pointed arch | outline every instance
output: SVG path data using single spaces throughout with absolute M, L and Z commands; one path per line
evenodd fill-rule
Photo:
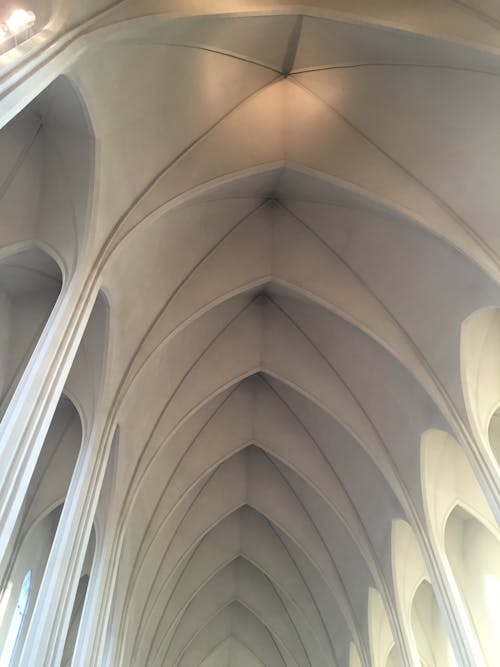
M 408 634 L 415 664 L 420 661 L 425 667 L 453 667 L 453 653 L 441 615 L 427 569 L 412 529 L 405 520 L 393 520 L 392 541 L 393 571 L 394 583 L 400 613 L 405 629 Z
M 375 588 L 370 588 L 368 594 L 368 620 L 372 667 L 389 667 L 389 657 L 392 653 L 395 646 L 395 642 L 387 614 L 380 594 Z
M 472 429 L 484 450 L 491 452 L 493 460 L 500 464 L 500 432 L 498 424 L 500 411 L 500 307 L 482 308 L 469 316 L 462 325 L 461 338 L 461 367 L 462 387 L 467 410 Z
M 498 615 L 500 611 L 500 531 L 488 528 L 484 523 L 457 504 L 448 517 L 445 532 L 446 553 L 473 626 L 480 643 L 487 665 L 494 665 L 500 661 L 500 648 L 498 642 Z
M 37 244 L 31 243 L 14 246 L 10 252 L 6 249 L 0 254 L 0 419 L 3 414 L 27 365 L 62 289 L 62 271 L 57 261 Z

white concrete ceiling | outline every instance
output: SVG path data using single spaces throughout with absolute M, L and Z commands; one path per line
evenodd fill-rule
M 219 16 L 176 18 L 165 13 L 139 17 L 138 3 L 122 3 L 122 15 L 103 15 L 84 53 L 67 74 L 86 105 L 95 136 L 95 181 L 84 256 L 99 274 L 110 305 L 109 346 L 101 406 L 121 425 L 114 500 L 120 559 L 114 606 L 114 664 L 180 667 L 297 667 L 348 666 L 351 641 L 356 645 L 362 665 L 370 664 L 368 601 L 370 587 L 380 591 L 395 637 L 398 631 L 391 557 L 392 520 L 403 517 L 418 528 L 426 523 L 422 493 L 420 438 L 427 429 L 441 429 L 466 442 L 470 434 L 461 376 L 460 339 L 462 322 L 479 308 L 500 306 L 499 275 L 500 40 L 494 26 L 495 2 L 459 3 L 392 3 L 312 3 L 306 11 L 269 3 L 255 15 L 232 16 L 228 4 Z M 74 115 L 68 103 L 52 122 L 68 130 Z M 53 244 L 70 266 L 71 254 L 52 233 Z

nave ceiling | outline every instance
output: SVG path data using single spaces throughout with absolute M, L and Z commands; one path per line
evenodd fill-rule
M 435 551 L 444 550 L 446 519 L 459 499 L 493 532 L 497 531 L 500 446 L 491 440 L 490 419 L 500 405 L 500 385 L 494 375 L 500 359 L 500 245 L 498 172 L 500 95 L 500 32 L 486 2 L 467 10 L 459 3 L 388 3 L 277 3 L 251 3 L 238 16 L 228 7 L 197 17 L 194 2 L 184 17 L 164 6 L 138 17 L 140 3 L 129 2 L 97 15 L 79 37 L 78 55 L 2 131 L 3 214 L 2 252 L 8 267 L 16 264 L 17 253 L 34 243 L 61 268 L 63 296 L 78 279 L 91 296 L 99 292 L 108 312 L 95 320 L 66 386 L 88 432 L 96 422 L 115 435 L 112 494 L 97 511 L 111 543 L 112 624 L 104 628 L 106 664 L 152 667 L 380 667 L 417 664 L 417 650 L 403 613 L 396 534 L 419 551 L 420 582 L 436 576 Z M 29 271 L 53 284 L 53 271 L 40 260 L 27 262 Z M 37 204 L 21 201 L 24 188 L 38 192 Z M 22 205 L 21 224 L 11 216 Z

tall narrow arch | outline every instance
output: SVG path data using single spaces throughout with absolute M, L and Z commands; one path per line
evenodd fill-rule
M 455 606 L 467 625 L 468 641 L 474 648 L 479 661 L 481 653 L 488 664 L 496 664 L 500 656 L 496 654 L 497 649 L 494 644 L 490 611 L 491 597 L 496 589 L 496 581 L 500 579 L 500 568 L 495 563 L 500 563 L 500 535 L 493 515 L 464 453 L 456 441 L 448 434 L 441 431 L 434 430 L 424 433 L 422 439 L 422 483 L 425 509 L 431 535 L 448 577 Z
M 51 249 L 61 260 L 61 268 L 65 283 L 72 276 L 88 238 L 94 190 L 95 137 L 92 122 L 84 99 L 76 83 L 66 75 L 60 75 L 8 123 L 0 129 L 0 186 L 3 194 L 0 200 L 0 249 L 21 244 L 38 244 Z
M 492 530 L 462 507 L 457 504 L 448 517 L 445 534 L 446 552 L 456 580 L 469 613 L 470 618 L 480 642 L 487 664 L 494 665 L 500 663 L 500 648 L 498 642 L 498 620 L 500 612 L 500 534 Z
M 484 308 L 475 312 L 463 323 L 461 337 L 461 372 L 464 397 L 471 425 L 475 435 L 485 449 L 491 452 L 496 462 L 500 464 L 500 429 L 498 424 L 500 411 L 500 308 Z
M 94 527 L 91 533 L 83 566 L 73 606 L 70 623 L 68 630 L 61 663 L 61 667 L 69 667 L 75 650 L 76 641 L 80 626 L 84 606 L 86 599 L 90 577 L 91 577 L 96 547 L 96 532 Z
M 413 531 L 409 524 L 402 520 L 393 520 L 392 540 L 393 578 L 400 615 L 409 637 L 415 663 L 421 662 L 425 667 L 453 667 L 453 653 L 427 569 Z
M 489 423 L 488 432 L 488 437 L 489 443 L 496 460 L 500 462 L 500 406 L 494 413 L 491 418 Z
M 376 589 L 370 588 L 368 596 L 368 622 L 370 642 L 372 667 L 397 667 L 398 663 L 397 658 L 397 652 L 393 635 L 389 620 L 380 594 Z
M 4 643 L 0 656 L 0 667 L 8 667 L 11 663 L 27 612 L 30 599 L 32 583 L 32 571 L 28 570 L 23 580 L 19 594 Z
M 427 520 L 432 534 L 440 548 L 444 548 L 444 533 L 447 520 L 449 515 L 458 502 L 486 524 L 494 528 L 496 524 L 495 519 L 486 499 L 463 450 L 453 437 L 448 433 L 436 429 L 432 429 L 422 434 L 421 445 L 421 480 L 424 504 Z
M 454 667 L 454 660 L 453 653 L 440 612 L 432 586 L 428 579 L 424 579 L 419 585 L 413 597 L 411 609 L 411 622 L 412 630 L 416 643 L 421 664 L 427 667 Z
M 62 272 L 55 260 L 34 243 L 29 246 L 0 257 L 0 419 L 3 414 L 25 368 L 61 291 L 62 283 Z
M 59 402 L 46 437 L 39 459 L 33 473 L 17 528 L 9 552 L 9 557 L 2 575 L 2 604 L 5 608 L 0 628 L 0 647 L 8 640 L 7 620 L 12 616 L 15 601 L 21 589 L 23 578 L 28 570 L 32 572 L 30 605 L 15 648 L 15 656 L 21 650 L 24 637 L 27 629 L 55 536 L 61 513 L 80 449 L 82 437 L 82 426 L 79 414 L 73 403 L 64 395 Z

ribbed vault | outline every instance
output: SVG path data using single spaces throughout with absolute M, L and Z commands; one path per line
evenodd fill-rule
M 407 650 L 395 603 L 391 565 L 391 520 L 406 517 L 418 532 L 425 523 L 419 460 L 422 427 L 466 432 L 459 360 L 460 325 L 474 309 L 499 302 L 496 221 L 489 203 L 498 197 L 488 180 L 484 141 L 500 100 L 484 101 L 499 67 L 493 58 L 462 47 L 458 67 L 456 46 L 421 36 L 303 16 L 184 19 L 142 29 L 107 49 L 115 70 L 123 58 L 148 59 L 148 79 L 128 75 L 126 93 L 148 97 L 148 124 L 115 107 L 111 143 L 121 139 L 123 128 L 134 127 L 131 145 L 147 142 L 149 166 L 142 164 L 135 199 L 113 204 L 123 211 L 105 243 L 105 283 L 113 298 L 116 319 L 127 331 L 114 345 L 111 378 L 116 378 L 114 411 L 120 423 L 122 456 L 117 473 L 123 491 L 116 543 L 121 553 L 114 606 L 119 622 L 111 655 L 118 665 L 347 665 L 352 642 L 365 666 L 374 660 L 367 614 L 369 590 L 378 589 L 387 614 L 389 632 L 403 653 Z M 457 131 L 467 142 L 469 117 L 474 117 L 474 145 L 482 141 L 481 155 L 469 144 L 467 162 L 452 159 Z M 455 184 L 473 181 L 480 170 L 483 197 L 475 197 L 472 215 L 465 190 Z M 150 131 L 166 116 L 177 129 L 166 144 Z M 170 98 L 148 88 L 160 75 Z M 477 116 L 469 85 L 476 86 L 483 120 Z M 448 124 L 450 109 L 467 107 Z M 101 120 L 95 110 L 97 134 Z
M 485 423 L 500 406 L 498 395 L 474 422 L 474 392 L 464 387 L 471 367 L 483 368 L 470 351 L 484 330 L 480 320 L 473 338 L 462 338 L 463 325 L 475 312 L 500 308 L 498 145 L 500 41 L 482 4 L 434 3 L 441 22 L 424 21 L 417 3 L 408 3 L 407 20 L 389 18 L 386 3 L 351 10 L 336 2 L 312 8 L 266 3 L 236 16 L 228 10 L 209 16 L 183 16 L 123 2 L 88 26 L 82 53 L 66 74 L 87 104 L 97 147 L 88 231 L 78 237 L 93 289 L 102 289 L 109 302 L 109 341 L 99 403 L 108 432 L 120 426 L 108 525 L 110 570 L 103 579 L 112 619 L 102 630 L 108 666 L 158 667 L 356 667 L 415 664 L 415 650 L 401 616 L 394 578 L 393 525 L 404 525 L 438 584 L 439 604 L 448 605 L 435 554 L 422 475 L 421 435 L 433 430 L 450 435 L 467 456 L 494 511 L 498 511 L 498 465 Z

